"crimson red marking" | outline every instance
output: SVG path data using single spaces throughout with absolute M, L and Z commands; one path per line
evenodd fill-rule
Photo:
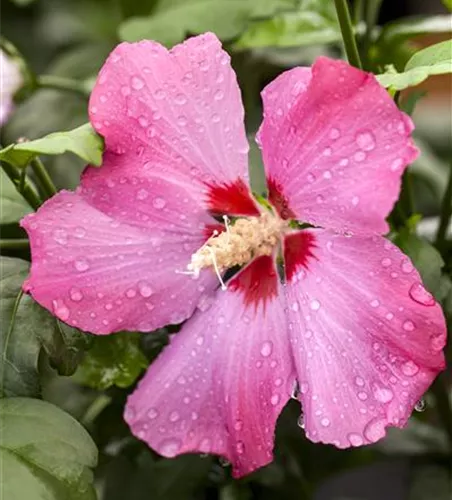
M 295 219 L 296 215 L 289 206 L 288 200 L 283 193 L 281 187 L 274 179 L 270 178 L 268 182 L 269 202 L 274 206 L 281 218 L 285 220 L 290 219 Z
M 215 231 L 217 231 L 217 235 L 221 233 L 225 230 L 225 226 L 219 223 L 215 224 L 209 224 L 205 226 L 204 230 L 204 234 L 207 240 L 208 239 L 214 235 Z
M 313 251 L 316 247 L 316 238 L 312 233 L 305 231 L 301 231 L 289 234 L 284 237 L 284 255 L 286 280 L 289 281 L 301 266 L 308 270 L 310 260 L 316 257 Z
M 261 256 L 256 258 L 246 267 L 237 274 L 228 284 L 228 289 L 242 292 L 246 306 L 254 306 L 256 310 L 260 302 L 263 302 L 265 308 L 267 302 L 277 295 L 278 289 L 278 277 L 272 256 Z
M 220 215 L 230 215 L 235 216 L 240 215 L 255 216 L 259 216 L 260 212 L 252 196 L 248 186 L 240 177 L 232 183 L 212 184 L 207 184 L 210 190 L 208 194 L 208 208 L 212 213 Z

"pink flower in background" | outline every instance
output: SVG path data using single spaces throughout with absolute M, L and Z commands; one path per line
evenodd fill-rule
M 308 439 L 344 448 L 372 443 L 384 436 L 386 426 L 404 426 L 415 404 L 444 365 L 445 322 L 440 308 L 423 286 L 409 259 L 381 235 L 389 230 L 385 220 L 398 195 L 402 171 L 418 154 L 410 138 L 413 126 L 373 77 L 342 62 L 320 57 L 311 68 L 296 68 L 281 75 L 263 91 L 264 120 L 257 136 L 262 149 L 272 212 L 256 203 L 248 187 L 247 145 L 240 92 L 228 57 L 212 33 L 190 39 L 170 51 L 152 41 L 118 45 L 102 68 L 89 104 L 90 120 L 106 141 L 103 168 L 87 168 L 75 193 L 63 191 L 22 221 L 31 238 L 33 264 L 25 289 L 41 304 L 67 323 L 101 335 L 124 329 L 146 331 L 189 319 L 148 371 L 128 401 L 125 416 L 134 434 L 167 458 L 186 452 L 209 452 L 224 456 L 232 463 L 234 476 L 241 476 L 271 461 L 276 420 L 297 381 Z M 216 274 L 236 265 L 245 265 L 221 290 Z M 283 282 L 279 279 L 276 258 L 280 252 L 284 261 Z M 225 229 L 212 215 L 235 217 Z M 294 229 L 293 219 L 309 223 L 317 228 Z
M 14 107 L 13 100 L 14 93 L 17 91 L 22 84 L 22 76 L 19 67 L 16 62 L 6 55 L 3 50 L 0 49 L 0 125 L 2 125 L 6 122 Z

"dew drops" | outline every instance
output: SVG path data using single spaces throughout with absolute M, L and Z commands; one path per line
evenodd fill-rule
M 330 420 L 328 418 L 324 417 L 325 418 L 322 418 L 320 422 L 323 427 L 328 427 L 330 424 Z
M 159 445 L 158 450 L 160 454 L 166 457 L 172 458 L 173 457 L 177 454 L 181 446 L 181 441 L 177 439 L 173 438 L 169 438 L 162 441 Z
M 366 426 L 364 430 L 364 435 L 367 440 L 373 443 L 384 437 L 385 433 L 385 420 L 376 418 L 370 421 Z
M 178 117 L 177 120 L 178 125 L 183 127 L 187 125 L 188 121 L 186 117 L 182 115 Z
M 262 344 L 260 352 L 262 356 L 266 357 L 270 356 L 273 350 L 273 345 L 271 341 L 267 341 Z
M 75 302 L 79 302 L 83 299 L 83 295 L 81 291 L 77 288 L 71 288 L 70 293 L 69 291 L 70 299 Z
M 403 272 L 407 274 L 411 273 L 414 269 L 413 265 L 409 259 L 404 259 L 401 264 L 401 268 Z
M 170 413 L 169 418 L 170 422 L 174 422 L 173 423 L 179 420 L 180 416 L 178 412 L 176 411 L 174 411 Z
M 376 308 L 380 305 L 380 302 L 376 299 L 375 299 L 370 302 L 371 307 Z
M 311 173 L 308 173 L 307 175 L 307 179 L 309 183 L 314 183 L 316 179 L 315 175 Z
M 122 86 L 120 90 L 122 95 L 125 97 L 129 96 L 131 94 L 131 90 L 129 86 Z
M 409 293 L 410 297 L 416 302 L 422 305 L 427 306 L 431 306 L 435 305 L 435 300 L 431 294 L 425 289 L 421 283 L 415 283 L 410 287 Z
M 356 162 L 361 162 L 365 160 L 367 155 L 366 154 L 364 151 L 359 151 L 355 153 L 353 157 Z
M 426 403 L 424 399 L 422 398 L 416 403 L 414 407 L 415 411 L 420 412 L 421 412 L 425 411 L 426 407 Z
M 403 165 L 403 160 L 399 158 L 397 159 L 396 159 L 392 162 L 390 167 L 392 171 L 396 171 L 400 170 Z
M 331 179 L 332 178 L 332 174 L 331 171 L 327 170 L 323 173 L 323 178 L 327 179 Z
M 52 303 L 54 314 L 62 320 L 65 321 L 69 318 L 70 314 L 69 310 L 66 306 L 63 301 L 54 300 Z
M 240 420 L 236 420 L 234 424 L 234 429 L 237 431 L 241 431 L 243 428 L 243 422 Z
M 148 196 L 148 191 L 144 189 L 140 189 L 137 193 L 136 196 L 137 200 L 141 200 L 139 201 L 145 200 Z
M 315 300 L 312 300 L 310 304 L 310 308 L 314 311 L 316 311 L 320 309 L 321 305 L 319 301 L 314 299 Z
M 385 268 L 387 268 L 391 266 L 392 262 L 390 258 L 384 258 L 383 260 L 382 258 L 381 265 Z
M 359 148 L 360 148 L 365 151 L 370 151 L 374 149 L 375 147 L 375 139 L 374 135 L 370 132 L 363 132 L 356 135 L 356 142 Z
M 355 446 L 359 446 L 363 445 L 364 442 L 362 436 L 356 433 L 349 433 L 347 437 L 351 445 L 357 447 Z
M 163 198 L 159 197 L 155 197 L 153 201 L 153 206 L 158 209 L 162 209 L 166 206 L 166 202 Z
M 141 296 L 146 298 L 151 296 L 153 294 L 153 290 L 151 286 L 145 281 L 140 281 L 138 284 L 138 289 Z
M 179 105 L 184 105 L 187 101 L 187 99 L 185 95 L 180 93 L 181 94 L 177 94 L 174 99 L 174 102 Z
M 299 311 L 299 303 L 296 301 L 292 303 L 291 307 L 292 311 L 296 312 Z
M 214 123 L 219 123 L 221 118 L 219 114 L 216 113 L 212 115 L 211 120 Z
M 297 420 L 297 423 L 298 427 L 304 430 L 305 428 L 304 415 L 302 414 L 300 414 Z
M 136 90 L 140 90 L 144 87 L 145 83 L 141 78 L 137 76 L 133 76 L 131 82 L 131 84 L 132 88 Z
M 56 229 L 53 233 L 53 237 L 56 242 L 62 245 L 66 245 L 68 241 L 67 237 L 67 233 L 65 230 L 61 229 Z
M 154 95 L 155 99 L 160 100 L 164 99 L 166 95 L 165 91 L 164 91 L 161 89 L 157 89 L 154 93 Z
M 242 441 L 238 441 L 236 444 L 236 451 L 239 455 L 243 454 L 245 450 L 245 446 L 243 442 Z
M 75 269 L 80 272 L 83 272 L 88 270 L 90 266 L 88 262 L 85 260 L 81 259 L 75 261 L 74 264 Z
M 402 364 L 401 369 L 403 374 L 407 376 L 412 376 L 416 375 L 419 371 L 419 368 L 417 364 L 410 360 Z
M 316 201 L 319 205 L 320 204 L 324 203 L 325 199 L 323 195 L 320 194 L 316 196 Z
M 358 205 L 360 200 L 358 196 L 354 196 L 353 198 L 352 196 L 351 202 L 353 206 L 357 206 Z
M 133 288 L 129 288 L 126 292 L 126 297 L 130 298 L 134 298 L 136 296 L 136 292 Z
M 410 332 L 414 331 L 415 327 L 414 323 L 410 320 L 405 320 L 402 326 L 402 328 L 406 331 Z
M 272 406 L 276 406 L 279 403 L 280 399 L 280 395 L 278 394 L 274 394 L 273 396 L 272 394 L 270 401 L 272 405 Z
M 360 391 L 358 394 L 358 398 L 362 401 L 364 401 L 368 399 L 368 394 L 365 392 L 364 391 Z
M 159 414 L 157 410 L 154 408 L 150 408 L 147 413 L 147 417 L 152 420 L 156 418 L 157 418 L 158 414 Z
M 334 140 L 339 138 L 341 134 L 340 133 L 339 129 L 335 128 L 332 128 L 330 132 L 329 137 Z
M 363 387 L 365 384 L 364 379 L 358 376 L 355 379 L 355 384 L 360 387 Z
M 388 388 L 385 387 L 375 386 L 373 393 L 374 396 L 376 400 L 384 404 L 389 402 L 393 399 L 394 395 L 392 391 Z
M 196 340 L 196 344 L 199 346 L 202 346 L 204 343 L 204 336 L 200 335 L 201 336 L 198 336 Z
M 214 95 L 214 99 L 218 101 L 222 99 L 223 99 L 224 95 L 224 92 L 221 90 L 217 90 Z

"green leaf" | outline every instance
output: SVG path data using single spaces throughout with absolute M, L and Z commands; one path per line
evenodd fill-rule
M 270 19 L 253 21 L 233 47 L 238 48 L 281 47 L 295 47 L 336 42 L 341 40 L 341 34 L 333 2 L 329 1 L 304 0 L 299 7 L 298 11 L 282 13 Z
M 29 270 L 29 264 L 19 259 L 3 257 L 0 260 L 1 281 L 0 314 L 1 320 L 0 351 L 1 355 L 0 372 L 0 397 L 25 396 L 39 396 L 41 390 L 38 369 L 38 359 L 42 349 L 48 354 L 50 363 L 62 374 L 68 375 L 74 372 L 82 352 L 86 346 L 89 339 L 87 335 L 60 323 L 29 296 L 24 294 L 21 289 Z
M 452 11 L 452 0 L 442 0 L 443 5 L 450 11 Z
M 2 401 L 0 409 L 0 417 L 2 432 L 2 439 L 0 443 L 0 462 L 2 466 L 2 490 L 5 500 L 95 500 L 96 496 L 93 484 L 93 475 L 91 469 L 97 465 L 97 449 L 91 438 L 85 430 L 77 421 L 54 405 L 43 401 L 27 398 L 9 398 Z
M 0 151 L 0 159 L 9 163 L 20 167 L 24 167 L 35 157 L 42 154 L 49 155 L 59 155 L 67 152 L 71 152 L 93 165 L 99 166 L 102 162 L 103 142 L 102 138 L 95 133 L 90 124 L 86 124 L 70 131 L 52 133 L 45 137 L 32 141 L 15 144 L 10 145 Z
M 395 237 L 394 242 L 412 261 L 414 265 L 419 272 L 425 285 L 435 297 L 439 293 L 439 289 L 441 274 L 441 270 L 444 265 L 444 262 L 439 252 L 429 243 L 410 232 L 408 228 L 404 228 Z
M 422 82 L 430 76 L 434 75 L 452 73 L 452 40 L 448 40 L 428 47 L 415 53 L 406 64 L 404 73 L 398 73 L 392 68 L 388 73 L 377 75 L 378 82 L 385 87 L 390 87 L 395 90 L 402 90 L 409 87 L 417 85 Z
M 165 0 L 158 3 L 152 16 L 146 17 L 137 17 L 127 20 L 120 26 L 119 33 L 121 40 L 136 41 L 142 39 L 153 39 L 166 45 L 171 46 L 183 40 L 187 34 L 198 34 L 208 31 L 214 31 L 219 38 L 228 40 L 236 37 L 245 30 L 248 20 L 257 17 L 269 17 L 279 10 L 293 8 L 296 0 Z
M 426 17 L 412 17 L 404 18 L 388 24 L 383 28 L 377 43 L 391 44 L 400 43 L 404 40 L 413 38 L 414 37 L 431 33 L 447 33 L 452 31 L 452 15 L 436 15 L 438 16 Z
M 99 389 L 105 389 L 114 385 L 125 388 L 133 384 L 142 371 L 149 364 L 139 347 L 140 333 L 122 332 L 105 337 L 98 336 L 94 338 L 93 346 L 86 354 L 76 373 L 76 377 L 80 383 Z
M 16 222 L 29 213 L 33 211 L 32 209 L 25 200 L 19 193 L 14 185 L 2 169 L 0 169 L 0 224 L 7 224 Z

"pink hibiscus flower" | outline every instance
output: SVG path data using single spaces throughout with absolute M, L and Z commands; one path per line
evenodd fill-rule
M 150 368 L 127 403 L 125 417 L 133 433 L 167 458 L 186 452 L 208 452 L 224 456 L 232 463 L 234 476 L 241 476 L 271 461 L 275 422 L 297 382 L 308 439 L 343 447 L 373 443 L 384 436 L 386 426 L 404 426 L 415 404 L 444 365 L 445 322 L 440 307 L 425 289 L 409 258 L 381 235 L 389 230 L 385 218 L 396 200 L 404 167 L 418 155 L 410 137 L 413 126 L 373 77 L 342 62 L 320 57 L 311 68 L 296 68 L 281 75 L 263 91 L 264 119 L 257 137 L 262 148 L 272 210 L 258 204 L 248 188 L 247 145 L 239 87 L 227 55 L 214 35 L 205 33 L 169 50 L 152 41 L 118 45 L 102 68 L 88 107 L 93 127 L 106 139 L 103 168 L 87 168 L 76 193 L 63 191 L 43 205 L 36 215 L 28 216 L 22 222 L 30 236 L 33 258 L 31 273 L 25 288 L 37 301 L 67 323 L 100 335 L 123 329 L 147 331 L 189 319 Z M 245 266 L 221 288 L 217 275 L 236 265 Z M 235 217 L 225 229 L 212 215 Z M 302 229 L 290 221 L 304 221 L 315 227 Z M 282 280 L 278 274 L 279 262 L 284 262 Z

